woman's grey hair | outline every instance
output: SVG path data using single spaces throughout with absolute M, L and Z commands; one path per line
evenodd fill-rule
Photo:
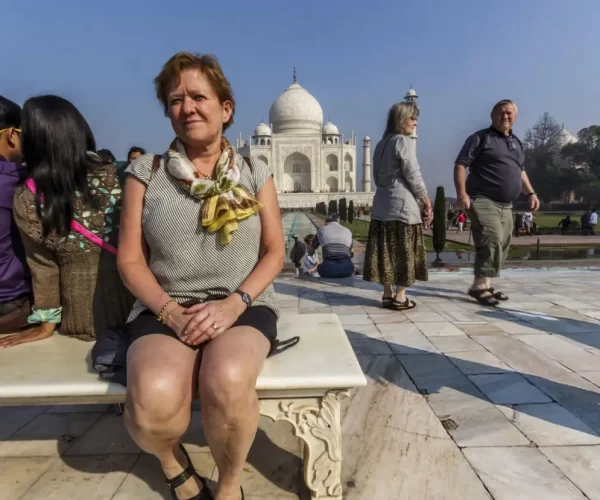
M 406 120 L 410 118 L 419 116 L 419 108 L 417 104 L 412 102 L 405 102 L 404 101 L 392 105 L 388 113 L 387 123 L 383 136 L 399 134 L 403 134 L 403 126 Z

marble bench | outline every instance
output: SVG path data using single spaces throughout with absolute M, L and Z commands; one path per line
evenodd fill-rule
M 284 339 L 299 335 L 301 339 L 297 346 L 268 359 L 256 385 L 260 400 L 260 413 L 274 420 L 285 420 L 293 426 L 294 434 L 304 441 L 304 479 L 313 499 L 342 499 L 341 472 L 342 459 L 341 447 L 340 401 L 349 394 L 349 389 L 366 385 L 366 379 L 339 320 L 335 314 L 316 314 L 312 315 L 284 315 L 279 322 L 279 338 Z M 91 344 L 55 334 L 51 339 L 0 350 L 0 406 L 124 403 L 126 390 L 123 386 L 102 381 L 91 368 L 90 359 Z

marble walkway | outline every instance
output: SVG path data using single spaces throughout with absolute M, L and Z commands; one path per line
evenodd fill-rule
M 464 293 L 470 280 L 469 273 L 432 273 L 430 282 L 413 287 L 412 296 L 419 306 L 405 314 L 380 309 L 378 288 L 357 278 L 327 282 L 280 277 L 276 287 L 283 315 L 337 312 L 368 378 L 368 387 L 354 392 L 343 407 L 343 482 L 346 500 L 454 499 L 600 499 L 600 271 L 508 271 L 496 285 L 512 298 L 498 309 L 485 309 L 467 299 Z M 126 434 L 121 418 L 105 406 L 0 408 L 0 499 L 18 500 L 133 500 L 168 499 L 156 461 L 138 450 Z M 274 424 L 263 419 L 242 478 L 249 499 L 308 499 L 301 476 L 300 445 L 285 423 Z M 184 440 L 199 471 L 215 480 L 216 472 L 196 415 Z

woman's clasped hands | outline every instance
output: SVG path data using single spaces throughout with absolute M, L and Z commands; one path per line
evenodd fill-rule
M 231 296 L 225 299 L 209 301 L 197 304 L 187 308 L 178 305 L 169 313 L 166 323 L 177 335 L 182 342 L 190 346 L 197 346 L 216 337 L 230 328 L 244 311 L 247 305 L 236 296 Z

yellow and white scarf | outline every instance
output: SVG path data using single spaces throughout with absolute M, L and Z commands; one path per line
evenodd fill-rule
M 235 162 L 235 151 L 227 139 L 223 137 L 221 146 L 222 154 L 217 162 L 215 180 L 201 179 L 195 167 L 187 157 L 183 145 L 179 139 L 175 139 L 171 144 L 167 154 L 167 163 L 166 167 L 169 174 L 179 180 L 182 187 L 192 197 L 202 201 L 202 206 L 200 220 L 202 226 L 209 232 L 221 231 L 221 244 L 225 246 L 231 242 L 232 232 L 238 229 L 238 222 L 256 214 L 264 206 L 247 189 L 239 185 L 240 177 L 240 170 Z

